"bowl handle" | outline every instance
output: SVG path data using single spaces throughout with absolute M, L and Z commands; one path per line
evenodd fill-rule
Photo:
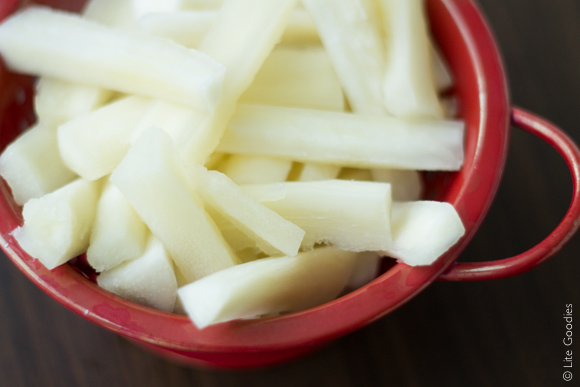
M 580 151 L 573 141 L 558 127 L 531 113 L 513 106 L 511 113 L 511 121 L 513 125 L 538 137 L 556 149 L 566 162 L 573 179 L 573 193 L 571 203 L 565 216 L 555 229 L 543 240 L 539 244 L 520 254 L 509 258 L 493 261 L 473 263 L 455 263 L 437 279 L 448 281 L 467 281 L 486 280 L 504 278 L 520 274 L 537 266 L 549 259 L 562 248 L 577 230 L 580 224 Z

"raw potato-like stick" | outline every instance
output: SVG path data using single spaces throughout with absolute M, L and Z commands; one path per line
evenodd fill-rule
M 124 263 L 112 269 L 102 273 L 97 278 L 97 283 L 105 289 L 122 297 L 140 304 L 168 312 L 173 312 L 177 295 L 177 282 L 172 261 L 166 252 L 161 242 L 153 236 L 149 236 L 145 251 L 142 255 L 133 260 Z
M 397 117 L 413 118 L 443 118 L 443 112 L 439 102 L 433 76 L 431 52 L 431 45 L 428 34 L 426 17 L 424 13 L 424 0 L 379 0 L 383 10 L 383 15 L 386 34 L 386 68 L 384 82 L 384 91 L 385 105 L 389 113 Z
M 76 174 L 66 167 L 60 155 L 57 143 L 57 135 L 54 129 L 45 127 L 40 123 L 30 128 L 5 148 L 0 157 L 0 174 L 9 185 L 16 203 L 21 205 L 34 198 L 38 198 L 57 189 L 70 182 L 75 178 Z
M 340 166 L 316 163 L 307 163 L 303 165 L 303 166 L 297 179 L 299 181 L 314 181 L 335 179 L 340 172 L 341 168 Z
M 206 116 L 204 113 L 195 109 L 163 100 L 153 100 L 147 107 L 145 112 L 129 136 L 129 142 L 132 144 L 136 142 L 144 131 L 152 127 L 156 127 L 164 130 L 173 140 L 175 144 L 179 144 L 186 140 L 190 137 L 192 132 L 198 131 Z
M 195 10 L 172 12 L 166 12 L 150 13 L 143 16 L 137 21 L 137 28 L 151 34 L 168 38 L 187 47 L 193 48 L 197 48 L 204 38 L 206 34 L 217 17 L 218 9 L 202 9 L 200 10 Z M 292 13 L 287 27 L 282 35 L 280 44 L 297 46 L 320 45 L 320 39 L 313 21 L 309 14 L 304 9 L 295 9 Z
M 190 187 L 175 151 L 171 138 L 160 129 L 149 128 L 131 148 L 123 160 L 111 175 L 110 181 L 117 186 L 152 232 L 164 245 L 168 252 L 187 280 L 192 281 L 234 265 L 240 262 L 222 237 L 214 222 L 208 216 L 199 197 Z
M 225 1 L 214 24 L 200 45 L 199 50 L 207 54 L 226 67 L 226 71 L 223 86 L 223 95 L 215 111 L 208 115 L 207 121 L 195 135 L 179 149 L 186 160 L 203 165 L 207 159 L 216 148 L 229 120 L 234 113 L 236 104 L 242 93 L 249 87 L 258 71 L 274 47 L 279 41 L 295 6 L 297 0 L 230 0 Z
M 375 19 L 376 9 L 372 0 L 303 0 L 303 3 L 315 21 L 319 34 L 332 62 L 353 110 L 358 113 L 378 114 L 382 115 L 386 113 L 383 101 L 382 81 L 384 76 L 385 56 L 382 36 L 379 25 Z
M 131 205 L 118 189 L 114 185 L 107 181 L 97 205 L 96 216 L 92 228 L 90 243 L 86 254 L 88 263 L 99 273 L 113 268 L 123 262 L 139 257 L 144 251 L 148 234 L 147 227 L 139 217 Z
M 86 251 L 89 244 L 91 229 L 94 220 L 98 198 L 100 194 L 100 181 L 90 182 L 82 179 L 78 179 L 38 199 L 32 199 L 25 204 L 23 208 L 24 225 L 17 228 L 11 233 L 23 249 L 31 256 L 38 259 L 47 269 L 51 270 Z
M 463 162 L 463 149 L 464 123 L 460 121 L 428 120 L 405 120 L 396 118 L 294 108 L 266 106 L 238 105 L 237 112 L 230 122 L 218 148 L 220 152 L 236 154 L 263 155 L 305 162 L 309 161 L 355 167 L 370 167 L 427 170 L 459 170 Z
M 375 279 L 379 272 L 382 256 L 377 252 L 362 252 L 357 255 L 355 263 L 347 288 L 349 290 L 357 289 L 365 285 Z
M 75 117 L 96 109 L 112 97 L 114 93 L 110 90 L 103 89 L 98 87 L 66 82 L 61 80 L 41 77 L 38 83 L 34 104 L 38 120 L 50 126 L 63 124 Z M 85 7 L 83 17 L 111 27 L 121 27 L 132 20 L 129 1 L 109 0 L 90 0 Z
M 279 47 L 272 51 L 257 74 L 253 82 L 240 99 L 240 103 L 303 107 L 340 111 L 344 110 L 345 100 L 341 86 L 327 54 L 322 47 Z
M 304 9 L 300 8 L 296 8 L 292 13 L 288 26 L 284 32 L 280 44 L 283 45 L 306 46 L 316 46 L 321 44 L 321 42 L 319 34 L 313 19 L 309 13 Z
M 226 67 L 223 97 L 224 103 L 228 104 L 236 101 L 252 82 L 255 75 L 280 39 L 288 23 L 297 0 L 279 0 L 274 2 L 269 0 L 226 0 L 219 12 L 214 24 L 200 45 L 199 50 L 205 53 Z
M 462 221 L 452 205 L 446 202 L 426 201 L 415 201 L 411 202 L 394 202 L 392 208 L 392 224 L 393 246 L 385 252 L 391 257 L 396 258 L 411 266 L 424 265 L 430 265 L 459 240 L 463 236 L 465 231 Z
M 246 185 L 242 187 L 250 196 L 306 231 L 302 245 L 303 248 L 312 248 L 315 243 L 327 242 L 342 250 L 359 251 L 371 251 L 386 250 L 392 246 L 391 233 L 391 185 L 384 183 L 335 180 L 313 182 L 292 182 L 257 185 Z
M 214 109 L 220 99 L 225 68 L 206 55 L 184 47 L 165 39 L 109 28 L 83 19 L 79 16 L 42 7 L 30 7 L 8 19 L 0 25 L 0 50 L 7 65 L 12 70 L 24 73 L 45 76 L 122 92 L 164 99 L 205 110 Z
M 381 182 L 390 183 L 392 187 L 392 196 L 394 201 L 415 201 L 421 199 L 423 192 L 423 187 L 424 185 L 420 171 L 410 170 L 386 169 L 372 169 L 370 171 L 373 181 L 377 181 Z
M 174 12 L 179 11 L 182 7 L 183 0 L 165 0 L 161 1 L 157 0 L 129 0 L 131 3 L 137 18 L 138 18 L 149 13 L 162 12 Z
M 215 222 L 224 238 L 236 253 L 241 260 L 244 261 L 243 257 L 240 256 L 240 252 L 247 250 L 256 253 L 260 250 L 256 247 L 256 242 L 245 234 L 236 226 L 218 211 L 207 205 L 206 210 L 214 222 Z
M 130 147 L 129 137 L 151 102 L 146 98 L 131 96 L 119 100 L 86 114 L 69 121 L 58 128 L 58 145 L 65 164 L 72 170 L 87 180 L 95 180 L 111 173 L 122 159 Z
M 244 263 L 194 282 L 179 289 L 178 295 L 188 315 L 200 329 L 212 324 L 240 318 L 250 318 L 272 313 L 301 310 L 328 302 L 337 297 L 349 280 L 357 253 L 336 250 L 329 247 L 325 247 L 302 253 L 295 257 L 266 258 Z
M 218 14 L 218 10 L 204 10 L 198 11 L 164 12 L 146 14 L 138 20 L 137 26 L 140 30 L 150 34 L 170 39 L 189 48 L 197 48 L 211 27 Z
M 260 156 L 236 155 L 231 155 L 220 165 L 218 170 L 226 175 L 237 184 L 254 184 L 282 182 L 286 180 L 292 167 L 292 162 L 288 160 L 283 160 L 270 157 Z
M 38 121 L 50 128 L 55 128 L 78 116 L 88 113 L 98 108 L 108 101 L 112 96 L 114 92 L 100 88 L 77 84 L 73 84 L 55 79 L 45 78 L 41 78 L 38 83 L 34 103 L 35 111 Z
M 67 165 L 73 170 L 86 179 L 91 180 L 104 176 L 112 172 L 125 155 L 131 144 L 135 143 L 145 130 L 154 127 L 162 129 L 171 136 L 175 144 L 181 144 L 189 138 L 198 130 L 206 117 L 204 113 L 192 108 L 163 100 L 150 100 L 142 97 L 130 96 L 118 100 L 102 107 L 87 114 L 79 116 L 58 127 L 58 138 L 60 150 Z
M 181 5 L 182 9 L 186 10 L 191 9 L 191 10 L 206 9 L 216 9 L 222 6 L 224 0 L 181 0 Z
M 106 26 L 120 28 L 128 29 L 133 27 L 136 21 L 135 14 L 130 0 L 89 0 L 82 11 L 82 15 L 85 19 L 97 22 Z
M 274 211 L 261 204 L 248 195 L 235 183 L 224 174 L 216 171 L 208 171 L 203 167 L 194 165 L 187 170 L 193 189 L 200 194 L 203 200 L 217 210 L 249 237 L 254 240 L 259 248 L 271 255 L 284 255 L 293 256 L 297 254 L 305 233 L 301 228 L 285 219 Z

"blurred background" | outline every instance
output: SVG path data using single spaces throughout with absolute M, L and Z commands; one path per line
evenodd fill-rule
M 580 238 L 578 234 L 550 261 L 529 272 L 513 278 L 477 283 L 456 283 L 436 282 L 414 299 L 381 320 L 331 343 L 313 354 L 290 363 L 261 370 L 235 372 L 194 369 L 175 364 L 144 351 L 116 335 L 92 324 L 62 307 L 39 290 L 4 257 L 0 257 L 0 376 L 5 386 L 273 386 L 449 386 L 476 386 L 499 385 L 552 386 L 564 383 L 562 379 L 565 351 L 571 348 L 580 360 Z M 580 2 L 576 0 L 477 0 L 496 37 L 505 62 L 513 104 L 534 112 L 563 128 L 576 142 L 580 142 Z M 461 256 L 460 261 L 478 261 L 505 258 L 522 252 L 538 243 L 554 229 L 568 208 L 572 186 L 566 165 L 548 145 L 514 127 L 504 177 L 492 208 L 476 236 Z M 564 347 L 565 323 L 562 317 L 568 303 L 578 309 L 578 340 L 570 347 Z M 580 363 L 570 370 L 580 379 Z

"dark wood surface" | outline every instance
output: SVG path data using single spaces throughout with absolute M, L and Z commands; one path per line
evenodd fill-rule
M 386 317 L 297 361 L 267 369 L 242 372 L 209 371 L 177 365 L 142 350 L 118 336 L 88 322 L 56 303 L 33 285 L 4 257 L 0 257 L 0 386 L 28 386 L 335 386 L 550 386 L 563 384 L 565 349 L 573 350 L 573 386 L 580 382 L 580 235 L 576 236 L 556 257 L 536 269 L 514 278 L 476 283 L 435 283 L 410 302 Z M 505 60 L 513 103 L 539 114 L 565 129 L 571 137 L 580 143 L 580 2 L 576 0 L 478 0 L 496 36 Z M 530 135 L 513 129 L 505 173 L 496 199 L 482 227 L 460 259 L 466 261 L 498 259 L 517 254 L 535 245 L 556 226 L 568 207 L 571 185 L 566 165 L 550 147 Z M 562 343 L 565 333 L 565 304 L 574 304 L 574 345 L 567 349 Z

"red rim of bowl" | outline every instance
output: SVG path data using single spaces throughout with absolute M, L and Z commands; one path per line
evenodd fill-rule
M 509 130 L 509 101 L 504 69 L 493 36 L 477 6 L 470 0 L 427 0 L 427 8 L 434 36 L 456 76 L 456 87 L 452 93 L 458 97 L 460 117 L 467 122 L 466 149 L 466 162 L 461 172 L 444 175 L 444 186 L 433 187 L 432 197 L 449 202 L 458 210 L 466 228 L 466 235 L 450 250 L 430 266 L 413 268 L 399 262 L 371 283 L 332 302 L 304 311 L 277 317 L 254 320 L 241 320 L 215 325 L 199 331 L 187 317 L 161 312 L 132 303 L 105 291 L 66 264 L 49 272 L 37 261 L 22 251 L 9 233 L 21 219 L 15 213 L 14 204 L 4 197 L 0 202 L 0 218 L 4 220 L 0 226 L 2 248 L 20 270 L 49 295 L 74 312 L 97 324 L 130 338 L 155 346 L 191 352 L 228 352 L 232 353 L 283 350 L 322 343 L 352 331 L 382 317 L 407 302 L 439 277 L 455 260 L 471 239 L 485 216 L 495 195 L 502 173 L 506 155 Z M 4 3 L 6 7 L 0 8 L 0 17 L 14 10 L 18 1 Z M 427 183 L 431 180 L 441 181 L 442 177 L 427 177 Z M 9 192 L 3 186 L 4 196 Z

